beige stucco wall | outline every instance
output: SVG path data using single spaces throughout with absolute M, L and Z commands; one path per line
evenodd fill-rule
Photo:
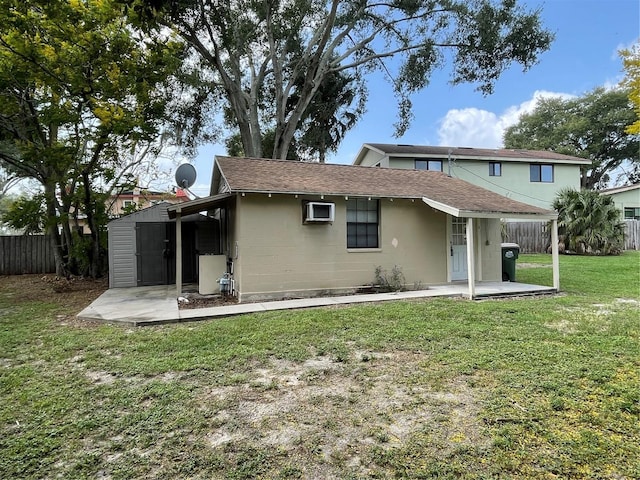
M 449 246 L 447 235 L 447 216 L 418 201 L 380 199 L 380 248 L 370 250 L 346 249 L 346 200 L 342 197 L 324 198 L 336 204 L 335 221 L 331 224 L 302 224 L 302 200 L 323 201 L 315 197 L 296 198 L 286 195 L 274 195 L 270 198 L 266 195 L 248 194 L 237 198 L 236 213 L 232 216 L 235 233 L 232 237 L 235 285 L 241 301 L 298 296 L 307 296 L 346 292 L 373 283 L 375 266 L 380 266 L 390 272 L 395 265 L 401 266 L 408 288 L 447 283 Z M 501 276 L 500 255 L 500 226 L 498 220 L 483 220 L 479 222 L 478 250 L 483 280 L 499 280 Z M 494 231 L 486 230 L 489 225 Z

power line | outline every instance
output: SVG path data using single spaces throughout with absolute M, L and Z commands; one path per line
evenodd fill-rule
M 454 159 L 452 163 L 455 168 L 459 168 L 480 179 L 487 183 L 506 191 L 507 192 L 534 200 L 545 203 L 547 203 L 547 200 L 542 199 L 535 197 L 519 192 L 511 190 L 503 186 L 496 183 L 492 182 L 485 178 L 457 164 L 457 163 Z

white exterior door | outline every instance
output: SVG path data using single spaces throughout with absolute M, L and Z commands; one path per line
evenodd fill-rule
M 451 236 L 450 240 L 451 270 L 451 281 L 467 280 L 468 276 L 467 253 L 467 241 L 466 230 L 467 218 L 458 218 L 451 216 Z

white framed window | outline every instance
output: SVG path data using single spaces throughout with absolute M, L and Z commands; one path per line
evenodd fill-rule
M 347 248 L 351 249 L 364 248 L 379 248 L 379 200 L 369 200 L 365 198 L 358 198 L 347 200 Z
M 554 181 L 554 166 L 550 164 L 530 164 L 530 182 L 553 183 Z
M 627 220 L 640 220 L 640 207 L 625 207 L 624 210 L 624 219 Z
M 415 170 L 422 170 L 439 171 L 441 172 L 443 168 L 443 164 L 442 160 L 422 159 L 415 159 Z
M 502 171 L 501 162 L 490 162 L 489 165 L 489 176 L 501 176 Z

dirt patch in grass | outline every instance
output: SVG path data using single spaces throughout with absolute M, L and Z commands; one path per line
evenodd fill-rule
M 410 375 L 419 372 L 425 359 L 423 355 L 410 352 L 377 353 L 373 352 L 357 352 L 345 362 L 337 362 L 324 355 L 299 363 L 271 358 L 266 365 L 256 366 L 247 373 L 247 382 L 237 385 L 207 388 L 198 400 L 200 409 L 211 411 L 214 427 L 204 439 L 212 449 L 223 449 L 228 455 L 241 445 L 246 449 L 248 443 L 264 449 L 265 445 L 294 458 L 317 458 L 315 465 L 301 465 L 305 478 L 336 478 L 347 469 L 359 476 L 370 476 L 370 458 L 376 448 L 385 451 L 403 446 L 415 435 L 430 435 L 433 456 L 443 457 L 458 448 L 480 448 L 489 441 L 482 436 L 479 418 L 479 401 L 464 377 L 456 378 L 438 391 L 410 380 Z
M 108 278 L 94 279 L 75 277 L 68 279 L 60 278 L 53 275 L 13 275 L 9 276 L 0 276 L 0 295 L 8 299 L 14 304 L 21 304 L 35 301 L 56 304 L 65 310 L 56 316 L 58 320 L 64 322 L 76 322 L 75 316 L 108 289 Z M 87 321 L 81 323 L 87 326 Z
M 519 262 L 516 264 L 517 268 L 550 268 L 553 266 L 549 264 L 531 263 L 523 262 Z

